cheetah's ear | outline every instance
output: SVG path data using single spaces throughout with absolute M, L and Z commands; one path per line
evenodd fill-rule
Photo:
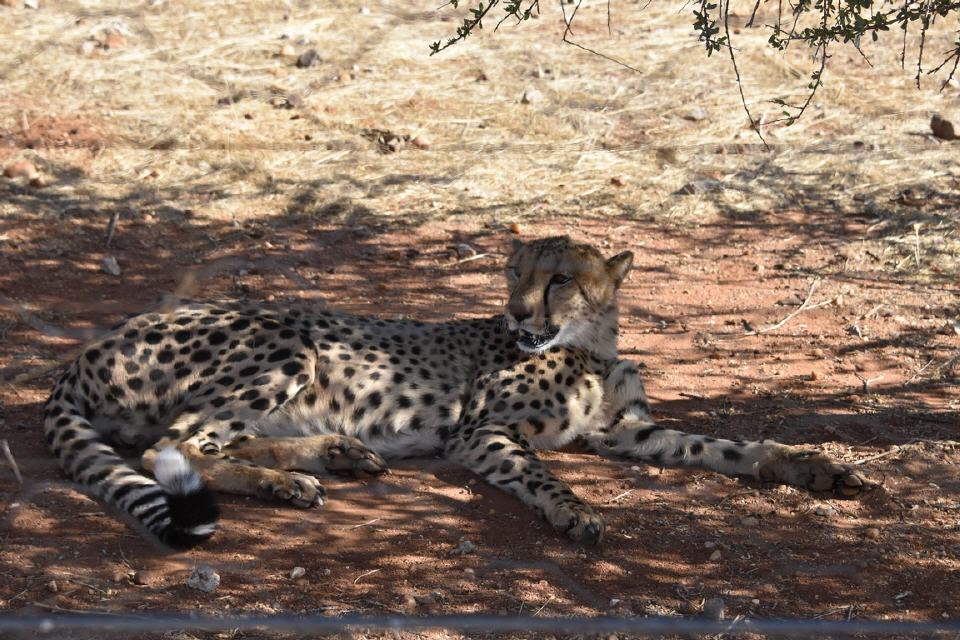
M 607 272 L 615 281 L 615 286 L 618 288 L 629 271 L 632 265 L 634 254 L 630 251 L 624 251 L 608 259 L 605 264 Z
M 516 253 L 525 246 L 524 242 L 520 239 L 514 238 L 511 244 L 511 251 L 514 255 Z

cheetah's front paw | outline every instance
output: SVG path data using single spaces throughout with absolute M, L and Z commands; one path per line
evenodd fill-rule
M 308 508 L 322 505 L 326 494 L 326 490 L 315 477 L 304 474 L 293 472 L 275 471 L 261 481 L 259 488 L 261 495 L 281 501 L 288 502 L 297 508 Z
M 377 476 L 388 472 L 387 463 L 381 456 L 354 437 L 342 436 L 327 448 L 327 461 L 325 465 L 328 471 L 334 473 L 347 473 L 362 477 L 367 476 Z
M 851 465 L 838 463 L 822 453 L 808 451 L 791 447 L 784 446 L 774 458 L 758 470 L 760 479 L 766 481 L 774 481 L 798 486 L 811 491 L 831 491 L 839 497 L 856 497 L 874 488 L 878 484 L 868 478 Z
M 559 530 L 564 532 L 574 541 L 589 545 L 595 545 L 602 539 L 605 529 L 605 522 L 602 516 L 587 505 L 579 502 L 570 502 L 562 504 L 555 508 L 548 518 L 552 525 Z

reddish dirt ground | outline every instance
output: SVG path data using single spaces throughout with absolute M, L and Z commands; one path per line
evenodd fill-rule
M 207 545 L 185 554 L 168 556 L 66 483 L 41 438 L 39 412 L 57 370 L 23 378 L 67 358 L 76 343 L 35 330 L 10 313 L 3 315 L 1 437 L 8 440 L 26 483 L 19 487 L 6 463 L 0 463 L 0 611 L 126 611 L 388 613 L 535 613 L 539 615 L 699 615 L 704 598 L 722 597 L 729 617 L 923 619 L 960 616 L 960 491 L 956 378 L 927 375 L 958 351 L 960 339 L 945 327 L 960 288 L 949 282 L 907 286 L 849 266 L 849 254 L 866 224 L 819 212 L 788 212 L 681 229 L 628 219 L 555 218 L 522 224 L 521 237 L 563 233 L 599 244 L 609 254 L 631 247 L 637 263 L 622 292 L 622 355 L 642 362 L 657 417 L 666 425 L 694 432 L 816 445 L 845 461 L 868 460 L 862 468 L 883 485 L 860 501 L 841 501 L 703 472 L 662 469 L 572 452 L 544 453 L 547 463 L 608 518 L 608 536 L 598 548 L 580 548 L 555 533 L 518 502 L 440 460 L 407 460 L 381 481 L 328 480 L 329 502 L 319 510 L 299 511 L 252 499 L 224 497 L 222 529 Z M 358 214 L 333 224 L 292 217 L 234 227 L 175 214 L 121 221 L 110 251 L 124 268 L 120 278 L 101 272 L 104 224 L 81 210 L 52 221 L 3 228 L 2 289 L 52 325 L 102 327 L 174 290 L 188 270 L 229 257 L 245 260 L 200 281 L 193 295 L 310 300 L 346 311 L 432 320 L 495 314 L 505 298 L 500 270 L 511 237 L 508 221 L 475 219 L 422 224 L 387 223 Z M 185 578 L 198 562 L 212 565 L 223 580 L 212 595 L 189 589 Z M 796 315 L 777 330 L 748 337 L 743 327 L 766 328 L 793 312 L 806 299 L 814 275 L 824 278 L 810 300 L 835 302 Z M 460 263 L 452 247 L 466 242 L 486 257 Z M 458 557 L 449 553 L 464 537 L 477 545 L 475 553 Z M 294 565 L 307 570 L 299 580 L 287 577 Z M 895 300 L 897 314 L 883 312 Z

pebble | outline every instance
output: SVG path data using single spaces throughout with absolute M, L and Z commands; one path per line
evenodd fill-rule
M 111 31 L 104 35 L 102 42 L 102 45 L 104 49 L 110 50 L 123 48 L 127 44 L 127 40 L 125 36 L 119 32 Z
M 296 55 L 296 51 L 292 44 L 287 43 L 280 50 L 280 55 L 284 57 L 289 57 L 291 58 Z
M 145 586 L 149 584 L 151 580 L 151 577 L 149 573 L 142 571 L 137 571 L 133 573 L 132 582 L 136 585 L 141 586 Z
M 544 97 L 542 93 L 536 89 L 532 88 L 524 91 L 521 100 L 521 104 L 532 104 L 542 102 Z
M 759 519 L 753 516 L 746 516 L 740 520 L 742 526 L 747 527 L 756 527 L 759 523 Z
M 438 592 L 435 591 L 428 594 L 422 595 L 414 595 L 415 602 L 419 605 L 430 605 L 435 603 L 443 596 Z
M 930 125 L 933 135 L 937 138 L 945 140 L 955 140 L 959 138 L 952 123 L 948 120 L 944 119 L 938 114 L 934 114 L 931 119 Z
M 836 509 L 830 505 L 823 504 L 815 506 L 814 512 L 817 516 L 828 517 L 836 514 Z
M 725 602 L 720 598 L 710 598 L 705 601 L 703 607 L 703 615 L 708 619 L 716 621 L 721 621 L 724 619 L 725 611 Z
M 864 532 L 865 538 L 873 540 L 880 538 L 880 529 L 875 527 L 868 527 Z
M 291 569 L 289 573 L 289 579 L 294 580 L 304 577 L 306 573 L 305 567 L 296 566 Z
M 455 244 L 455 248 L 458 258 L 462 258 L 471 257 L 477 255 L 477 251 L 471 245 L 464 243 Z
M 693 195 L 718 192 L 723 191 L 724 187 L 720 181 L 712 179 L 706 179 L 689 182 L 673 193 L 676 195 Z
M 215 572 L 213 568 L 207 565 L 201 565 L 194 568 L 187 580 L 186 585 L 190 588 L 208 593 L 211 593 L 216 590 L 220 583 L 220 578 L 219 574 Z
M 515 222 L 509 225 L 509 229 L 512 234 L 519 235 L 521 232 L 521 228 L 519 224 Z
M 54 580 L 50 580 L 46 585 L 46 588 L 52 593 L 58 593 L 59 589 L 58 583 Z
M 708 541 L 704 543 L 704 548 L 709 549 L 713 549 L 716 545 L 716 543 L 712 541 Z
M 422 134 L 418 134 L 410 139 L 410 144 L 419 149 L 424 150 L 429 149 L 432 143 L 429 138 Z
M 709 557 L 710 562 L 711 561 L 718 561 L 721 559 L 722 555 L 720 550 L 714 550 Z
M 611 185 L 622 188 L 626 186 L 627 182 L 626 178 L 622 176 L 615 176 L 610 179 Z
M 3 175 L 8 178 L 13 179 L 20 178 L 24 178 L 31 180 L 39 176 L 39 172 L 31 162 L 24 160 L 9 164 L 4 170 Z
M 695 107 L 683 115 L 683 119 L 690 121 L 697 122 L 704 120 L 708 117 L 707 111 L 701 107 Z
M 302 53 L 297 59 L 296 66 L 299 68 L 308 68 L 316 65 L 319 61 L 320 57 L 316 49 L 309 49 Z
M 450 555 L 465 555 L 473 553 L 476 549 L 476 545 L 471 541 L 466 539 L 462 539 L 457 547 L 456 547 L 450 551 Z
M 121 274 L 121 270 L 117 261 L 115 257 L 111 256 L 107 256 L 107 257 L 103 259 L 102 266 L 103 270 L 107 273 L 114 276 L 118 276 Z

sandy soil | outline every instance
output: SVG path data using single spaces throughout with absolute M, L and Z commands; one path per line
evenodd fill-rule
M 417 45 L 455 25 L 422 3 L 403 16 L 386 5 L 346 4 L 331 16 L 253 3 L 248 14 L 179 1 L 156 6 L 136 21 L 122 13 L 88 15 L 47 49 L 36 49 L 68 12 L 0 9 L 0 22 L 38 62 L 9 68 L 7 100 L 0 102 L 0 163 L 28 159 L 40 168 L 44 187 L 0 179 L 0 291 L 51 326 L 25 322 L 8 307 L 0 315 L 0 438 L 8 440 L 25 482 L 0 460 L 0 610 L 382 613 L 535 613 L 539 615 L 698 615 L 706 598 L 722 597 L 729 616 L 924 620 L 960 617 L 960 396 L 956 233 L 960 186 L 951 149 L 924 136 L 927 107 L 903 111 L 889 94 L 910 84 L 888 68 L 877 99 L 827 92 L 827 110 L 780 134 L 774 150 L 766 153 L 744 130 L 733 91 L 708 92 L 703 75 L 726 72 L 713 61 L 684 75 L 669 60 L 696 55 L 668 11 L 649 18 L 663 27 L 642 57 L 652 74 L 644 80 L 556 45 L 556 23 L 480 39 L 445 59 L 425 60 Z M 686 431 L 815 445 L 863 468 L 884 485 L 861 501 L 842 501 L 701 472 L 654 468 L 570 451 L 544 454 L 550 465 L 608 519 L 608 536 L 600 547 L 584 549 L 565 541 L 516 501 L 440 460 L 409 461 L 376 483 L 329 479 L 330 503 L 316 511 L 289 510 L 256 500 L 225 498 L 222 530 L 200 550 L 168 556 L 64 481 L 40 436 L 39 409 L 58 369 L 78 345 L 75 334 L 58 335 L 50 326 L 93 332 L 177 289 L 194 295 L 307 300 L 352 312 L 433 320 L 496 314 L 505 298 L 500 270 L 515 224 L 523 238 L 562 233 L 638 257 L 623 291 L 621 353 L 644 364 L 648 389 L 661 422 Z M 299 71 L 278 52 L 280 31 L 363 50 L 368 27 L 388 45 L 377 54 L 327 52 L 319 68 Z M 430 147 L 387 153 L 365 129 L 379 126 L 432 137 Z M 143 68 L 219 80 L 204 93 L 167 77 L 168 91 L 145 95 Z M 80 54 L 76 48 L 106 23 L 130 23 L 123 46 Z M 214 567 L 223 580 L 212 595 L 186 588 L 186 577 L 199 562 Z M 179 25 L 177 11 L 218 24 L 222 41 Z M 300 108 L 278 108 L 271 81 L 304 97 Z M 265 92 L 220 105 L 216 100 L 246 83 Z M 543 105 L 521 105 L 519 98 L 530 84 L 544 88 Z M 954 94 L 915 94 L 940 109 L 958 104 Z M 713 114 L 702 124 L 682 117 L 695 102 Z M 50 66 L 50 54 L 73 60 L 65 79 Z M 468 556 L 449 554 L 464 537 L 478 547 Z M 515 54 L 515 69 L 482 56 Z M 629 24 L 619 36 L 644 37 L 645 27 Z M 758 71 L 783 80 L 783 68 L 772 63 Z M 106 256 L 116 258 L 121 275 L 103 272 Z M 458 244 L 468 244 L 480 257 L 463 261 Z M 108 247 L 105 239 L 111 218 L 119 220 Z M 249 78 L 237 71 L 261 56 Z M 853 86 L 855 71 L 833 85 Z M 814 308 L 793 315 L 807 298 Z

